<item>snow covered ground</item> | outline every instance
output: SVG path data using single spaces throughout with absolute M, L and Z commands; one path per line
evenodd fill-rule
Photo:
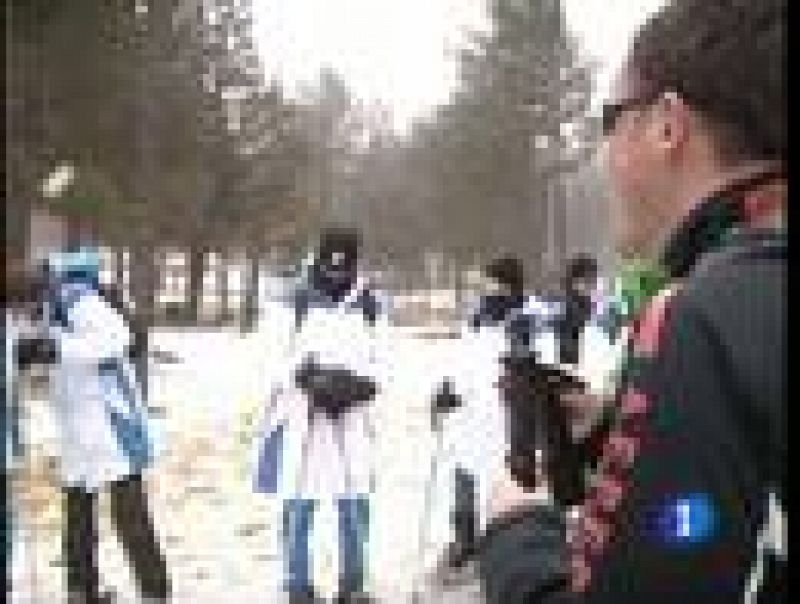
M 254 425 L 264 400 L 264 384 L 280 350 L 278 317 L 264 320 L 255 334 L 242 335 L 234 331 L 160 331 L 153 333 L 153 346 L 177 354 L 180 364 L 155 366 L 151 380 L 151 400 L 164 414 L 157 422 L 158 443 L 163 454 L 148 476 L 153 513 L 165 547 L 173 579 L 176 603 L 211 604 L 230 602 L 281 602 L 278 588 L 281 572 L 278 535 L 279 503 L 274 497 L 252 494 L 251 448 Z M 453 340 L 422 340 L 400 329 L 392 336 L 393 378 L 381 408 L 375 457 L 379 477 L 374 495 L 372 537 L 370 547 L 370 584 L 374 593 L 390 604 L 406 602 L 426 561 L 434 556 L 420 554 L 420 532 L 425 488 L 435 443 L 429 424 L 429 396 L 444 359 L 453 357 Z M 46 401 L 29 397 L 27 435 L 34 453 L 22 478 L 15 483 L 18 498 L 17 546 L 14 560 L 15 602 L 61 602 L 63 568 L 59 567 L 60 505 L 45 455 L 57 455 L 58 441 Z M 134 594 L 133 585 L 106 514 L 100 523 L 102 580 L 122 594 Z M 324 530 L 336 525 L 320 517 L 316 537 L 324 554 L 316 557 L 314 571 L 318 583 L 331 594 L 335 584 L 337 553 L 324 545 L 331 542 Z M 437 524 L 447 527 L 446 507 L 439 505 Z
M 173 579 L 174 601 L 179 604 L 269 603 L 282 601 L 279 591 L 282 570 L 279 537 L 280 502 L 276 498 L 252 493 L 252 447 L 256 424 L 265 403 L 265 385 L 277 367 L 287 332 L 286 316 L 275 303 L 283 288 L 279 279 L 262 279 L 261 299 L 266 301 L 257 330 L 247 335 L 237 331 L 159 330 L 152 334 L 152 347 L 178 356 L 179 364 L 155 364 L 151 374 L 151 401 L 159 418 L 154 425 L 161 456 L 148 475 L 153 513 L 161 535 Z M 434 460 L 437 440 L 430 427 L 430 396 L 439 379 L 472 354 L 465 354 L 462 341 L 445 337 L 446 326 L 425 330 L 413 318 L 391 332 L 392 379 L 380 403 L 375 463 L 379 474 L 373 498 L 369 586 L 386 604 L 404 604 L 449 537 L 448 493 L 440 487 L 432 490 L 437 495 L 426 509 L 425 493 Z M 27 420 L 25 427 L 31 453 L 14 483 L 17 517 L 13 573 L 16 590 L 10 595 L 13 602 L 53 604 L 62 601 L 63 568 L 59 567 L 61 507 L 48 459 L 57 457 L 59 444 L 45 392 L 29 391 L 26 396 Z M 101 549 L 100 562 L 103 581 L 135 603 L 133 583 L 105 513 L 100 523 Z M 329 510 L 323 508 L 315 522 L 317 549 L 322 553 L 313 560 L 316 582 L 331 594 L 335 584 L 338 553 L 328 545 L 336 542 Z M 588 340 L 584 348 L 599 377 L 606 373 L 613 354 Z M 425 514 L 429 517 L 426 543 L 420 538 Z

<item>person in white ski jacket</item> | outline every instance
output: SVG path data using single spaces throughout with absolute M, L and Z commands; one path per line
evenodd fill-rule
M 51 255 L 48 262 L 48 291 L 41 311 L 56 349 L 56 359 L 51 372 L 51 400 L 61 433 L 60 475 L 65 497 L 64 555 L 67 567 L 67 586 L 70 597 L 77 602 L 105 601 L 106 595 L 100 595 L 97 562 L 97 497 L 100 492 L 108 492 L 113 520 L 122 544 L 127 553 L 143 596 L 154 602 L 166 601 L 169 595 L 169 583 L 166 566 L 149 513 L 142 475 L 153 459 L 154 452 L 148 431 L 147 412 L 129 355 L 132 333 L 125 317 L 107 299 L 99 282 L 99 259 L 97 249 L 89 245 L 76 245 Z
M 365 602 L 366 558 L 369 518 L 369 495 L 373 485 L 374 406 L 387 377 L 381 355 L 383 349 L 386 317 L 369 285 L 358 271 L 359 235 L 345 229 L 332 229 L 323 233 L 319 248 L 306 280 L 295 293 L 285 320 L 294 324 L 280 369 L 272 372 L 266 388 L 269 394 L 257 449 L 256 491 L 279 495 L 284 501 L 283 534 L 286 581 L 284 587 L 292 602 L 315 602 L 317 597 L 311 576 L 311 536 L 314 526 L 315 511 L 331 501 L 336 504 L 341 565 L 339 595 L 340 602 Z M 309 383 L 331 371 L 374 387 L 370 393 L 357 393 L 357 386 L 316 398 L 312 393 L 314 386 L 300 386 L 300 375 L 311 376 Z

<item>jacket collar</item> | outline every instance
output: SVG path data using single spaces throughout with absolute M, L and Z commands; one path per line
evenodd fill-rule
M 347 289 L 343 296 L 336 301 L 325 293 L 314 287 L 309 287 L 308 291 L 310 304 L 315 307 L 337 307 L 341 306 L 348 307 L 357 303 L 359 298 L 369 289 L 369 283 L 365 276 L 358 274 Z
M 745 179 L 736 181 L 700 202 L 692 209 L 669 239 L 663 250 L 660 263 L 668 279 L 679 279 L 687 275 L 704 255 L 729 243 L 733 235 L 755 218 L 752 211 L 752 200 L 757 196 L 760 202 L 763 198 L 754 192 L 761 185 L 777 177 L 781 173 L 774 171 L 767 171 Z M 759 207 L 770 208 L 769 204 L 761 202 Z

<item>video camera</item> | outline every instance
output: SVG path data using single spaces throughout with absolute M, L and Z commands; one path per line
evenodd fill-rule
M 509 453 L 507 459 L 507 466 L 512 476 L 526 489 L 536 489 L 544 479 L 549 483 L 556 501 L 564 505 L 570 505 L 581 496 L 583 489 L 584 457 L 581 446 L 573 442 L 569 417 L 562 403 L 562 396 L 569 391 L 584 391 L 588 388 L 584 381 L 563 367 L 542 363 L 534 353 L 508 355 L 502 359 L 501 395 L 505 408 L 509 439 Z M 543 463 L 539 461 L 539 455 L 543 456 Z
M 301 364 L 295 374 L 295 385 L 308 397 L 312 413 L 320 412 L 332 420 L 337 420 L 345 413 L 371 400 L 377 395 L 378 387 L 372 379 L 358 375 L 343 367 L 321 365 L 313 356 L 309 356 Z

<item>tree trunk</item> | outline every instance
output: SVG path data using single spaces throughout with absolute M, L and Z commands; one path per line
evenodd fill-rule
M 218 262 L 216 272 L 215 284 L 217 292 L 217 296 L 220 304 L 217 315 L 217 323 L 223 325 L 229 320 L 230 311 L 229 306 L 229 289 L 228 285 L 229 273 L 229 256 L 225 247 L 221 247 L 217 250 L 218 256 Z
M 139 351 L 136 361 L 136 367 L 145 400 L 147 400 L 148 381 L 149 335 L 151 329 L 155 323 L 155 296 L 158 271 L 152 246 L 142 242 L 135 245 L 131 252 L 132 256 L 130 266 L 130 298 L 134 303 L 134 312 L 131 314 L 137 341 L 136 346 Z
M 459 320 L 465 299 L 465 283 L 464 274 L 467 264 L 460 259 L 455 261 L 455 278 L 454 282 L 455 292 L 455 298 L 456 310 L 459 315 Z
M 134 302 L 137 316 L 151 325 L 155 318 L 155 308 L 156 276 L 160 269 L 156 266 L 154 250 L 148 243 L 139 243 L 132 250 L 133 256 L 130 269 L 131 297 Z
M 189 250 L 189 296 L 186 315 L 188 320 L 196 324 L 200 321 L 202 312 L 200 300 L 202 291 L 205 262 L 207 255 L 207 250 L 194 241 Z
M 241 331 L 245 334 L 253 331 L 258 317 L 259 299 L 259 282 L 260 256 L 258 248 L 254 246 L 248 246 L 246 258 L 247 266 L 247 271 L 243 296 L 243 307 L 241 315 Z

